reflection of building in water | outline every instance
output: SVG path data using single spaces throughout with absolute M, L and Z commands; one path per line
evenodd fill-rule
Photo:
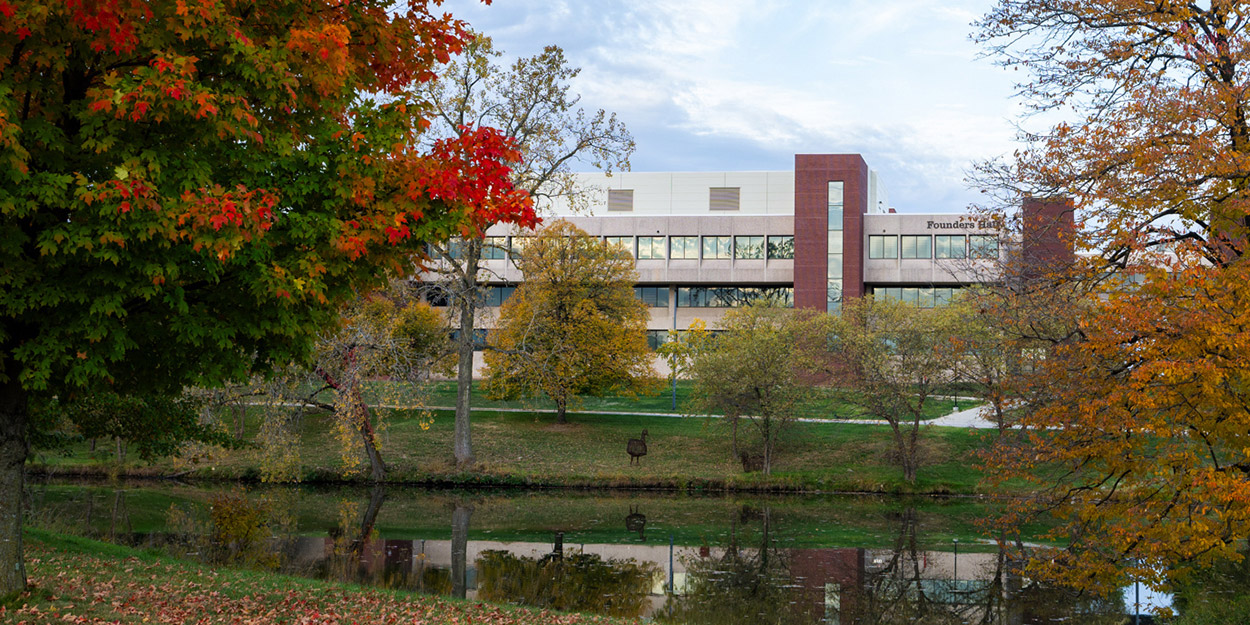
M 907 584 L 937 603 L 971 602 L 995 575 L 997 556 L 991 553 L 960 553 L 957 558 L 950 552 L 918 551 L 913 559 L 909 553 L 856 548 L 778 549 L 789 564 L 791 587 L 800 593 L 801 601 L 822 610 L 828 622 L 846 622 L 861 609 L 859 605 L 871 585 L 889 581 L 900 588 Z M 410 540 L 374 539 L 360 547 L 356 571 L 361 578 L 383 579 L 388 587 L 442 593 L 441 585 L 447 585 L 453 564 L 451 540 Z M 597 555 L 605 560 L 634 560 L 655 565 L 659 571 L 650 592 L 650 614 L 664 606 L 671 572 L 674 594 L 681 595 L 687 590 L 687 563 L 724 558 L 726 551 L 717 548 L 659 545 L 565 543 L 564 550 Z M 541 558 L 552 553 L 553 542 L 514 542 L 469 540 L 466 553 L 466 583 L 468 599 L 477 599 L 477 561 L 485 551 L 504 551 L 521 558 Z M 315 568 L 322 562 L 335 556 L 336 543 L 332 538 L 296 538 L 288 552 L 290 564 L 297 569 Z M 952 582 L 957 568 L 960 579 Z M 435 577 L 444 583 L 430 583 Z

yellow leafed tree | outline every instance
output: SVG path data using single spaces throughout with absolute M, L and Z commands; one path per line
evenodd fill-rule
M 568 222 L 556 221 L 527 243 L 519 265 L 526 278 L 501 309 L 499 321 L 485 356 L 487 392 L 497 398 L 546 396 L 556 404 L 557 423 L 567 423 L 566 411 L 578 396 L 651 391 L 656 382 L 651 365 L 652 353 L 646 342 L 646 325 L 650 310 L 634 296 L 633 285 L 637 277 L 630 253 L 588 235 Z

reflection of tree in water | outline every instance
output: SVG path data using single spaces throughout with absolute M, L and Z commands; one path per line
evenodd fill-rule
M 709 557 L 688 558 L 683 560 L 686 570 L 686 584 L 682 594 L 671 596 L 662 614 L 657 614 L 657 619 L 668 622 L 718 624 L 741 623 L 817 623 L 822 615 L 818 605 L 811 600 L 792 576 L 789 550 L 779 548 L 772 532 L 772 511 L 767 506 L 757 511 L 745 505 L 732 521 L 726 544 L 717 547 L 723 550 L 719 556 L 712 556 L 714 549 L 705 550 Z M 758 527 L 758 536 L 749 533 Z
M 1045 623 L 1063 623 L 1083 625 L 1117 624 L 1123 622 L 1123 607 L 1117 598 L 1082 597 L 1064 589 L 1048 588 L 1024 580 L 1021 559 L 1009 557 L 1009 550 L 1000 546 L 989 571 L 968 561 L 961 579 L 951 579 L 943 571 L 936 575 L 924 573 L 927 554 L 919 546 L 917 513 L 912 507 L 898 513 L 898 530 L 891 550 L 873 552 L 871 563 L 866 562 L 864 584 L 857 597 L 855 615 L 843 615 L 842 623 L 882 624 L 1039 625 Z M 953 572 L 960 570 L 955 559 Z
M 516 556 L 508 551 L 483 551 L 476 563 L 478 574 L 478 597 L 484 600 L 512 602 L 530 606 L 561 610 L 594 612 L 614 616 L 640 616 L 645 608 L 648 594 L 660 569 L 651 563 L 640 563 L 633 559 L 604 559 L 598 555 L 578 552 L 553 553 L 539 558 Z

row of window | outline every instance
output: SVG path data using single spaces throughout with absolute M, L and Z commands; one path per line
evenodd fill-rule
M 890 298 L 914 304 L 921 308 L 933 308 L 948 305 L 959 291 L 959 287 L 872 287 L 871 292 L 875 298 Z
M 869 259 L 932 259 L 997 259 L 999 255 L 997 236 L 991 235 L 869 235 Z
M 602 238 L 608 245 L 617 245 L 625 248 L 638 259 L 751 259 L 794 259 L 794 237 L 790 235 L 739 235 L 735 236 L 611 236 Z M 509 245 L 508 237 L 484 237 L 481 258 L 487 260 L 501 260 L 506 258 L 509 251 L 521 251 L 529 237 L 513 236 Z M 459 259 L 463 254 L 463 242 L 455 240 L 448 243 L 448 252 L 453 259 Z
M 606 243 L 623 247 L 632 252 L 637 259 L 741 259 L 794 259 L 794 237 L 790 235 L 739 235 L 735 236 L 642 236 L 636 237 L 603 237 Z
M 782 307 L 793 307 L 793 288 L 789 287 L 677 287 L 677 307 L 694 307 L 723 308 L 743 306 L 756 301 L 769 301 Z M 667 307 L 669 303 L 669 288 L 664 286 L 634 287 L 637 297 L 652 307 Z

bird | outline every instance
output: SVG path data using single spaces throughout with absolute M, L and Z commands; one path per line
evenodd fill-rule
M 630 457 L 631 466 L 636 460 L 640 466 L 640 457 L 647 455 L 647 447 L 646 440 L 648 433 L 646 429 L 643 429 L 640 438 L 628 440 L 626 450 Z
M 626 516 L 625 520 L 626 530 L 633 532 L 637 532 L 640 540 L 645 540 L 644 532 L 646 521 L 646 516 L 638 512 L 634 506 L 630 506 L 630 514 Z

